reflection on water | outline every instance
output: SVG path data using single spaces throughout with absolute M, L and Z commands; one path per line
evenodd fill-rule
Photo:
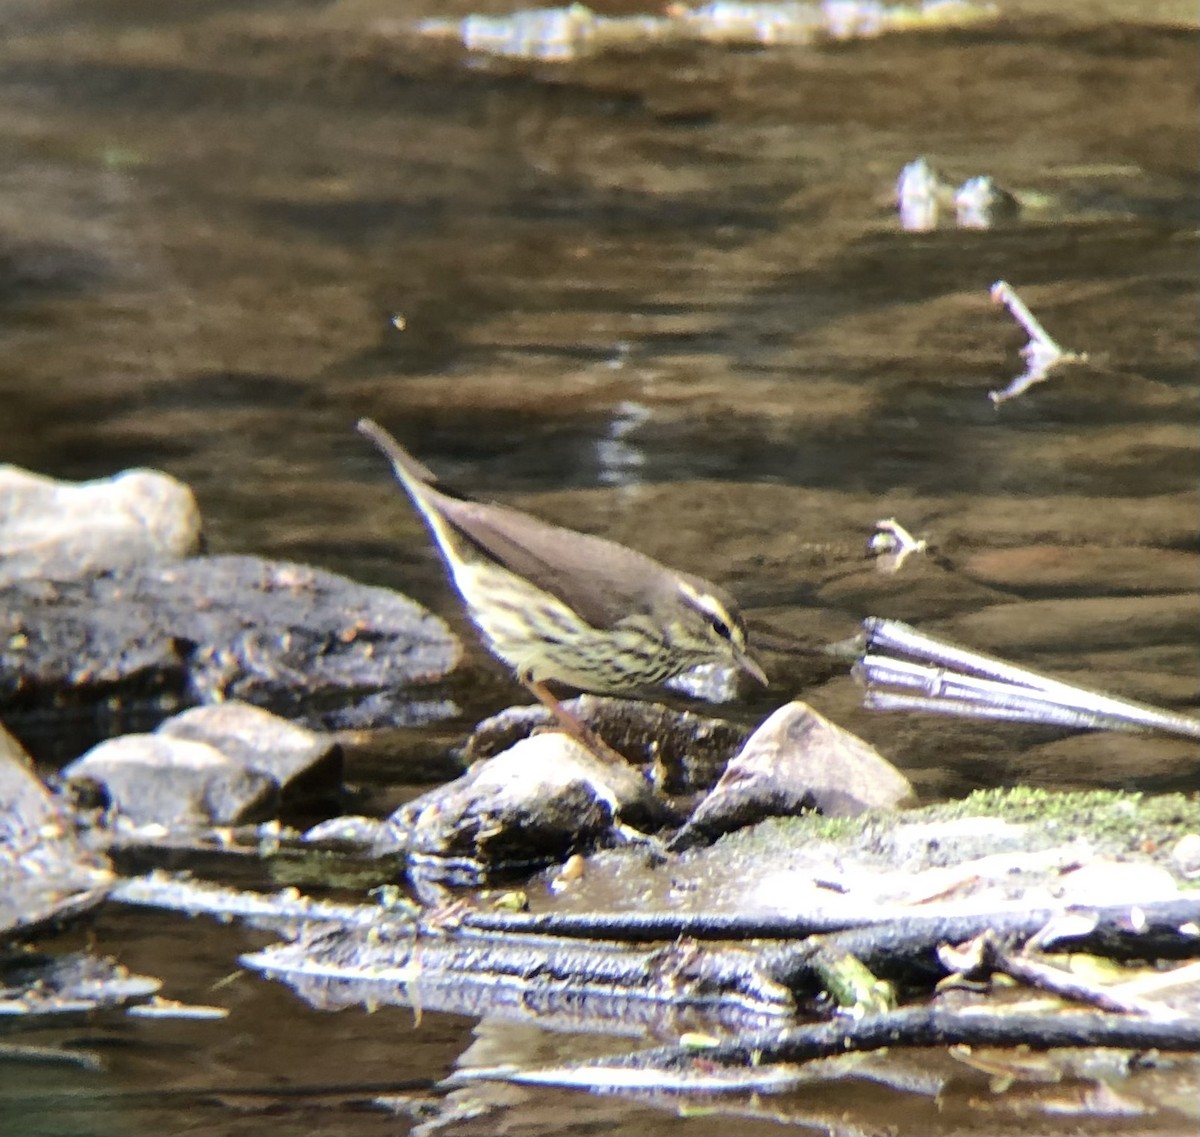
M 166 469 L 197 489 L 212 551 L 290 557 L 404 589 L 449 616 L 456 606 L 424 531 L 352 428 L 360 414 L 378 419 L 452 484 L 627 543 L 735 588 L 756 628 L 811 643 L 843 639 L 865 615 L 895 617 L 1041 671 L 1184 711 L 1197 705 L 1194 48 L 1190 11 L 1158 4 L 1155 27 L 1030 2 L 997 26 L 820 48 L 747 51 L 688 45 L 554 65 L 465 60 L 378 24 L 448 14 L 405 3 L 152 5 L 61 3 L 5 6 L 0 44 L 0 386 L 4 459 L 50 474 L 87 478 L 141 463 Z M 179 1089 L 178 1105 L 115 1099 L 113 1132 L 181 1132 L 194 1102 L 181 1091 L 388 1081 L 400 1038 L 414 1077 L 441 1076 L 463 1047 L 463 1024 L 433 1017 L 414 1036 L 404 1016 L 316 1016 L 273 988 L 238 980 L 230 1025 L 102 1022 L 88 1034 L 111 1058 L 105 1075 L 39 1071 L 35 1107 L 45 1133 L 89 1130 L 56 1091 Z M 1172 740 L 868 715 L 851 680 L 785 652 L 766 652 L 773 688 L 729 713 L 757 719 L 797 691 L 901 765 L 927 798 L 1012 782 L 1166 790 L 1194 785 L 1194 747 Z M 984 171 L 1036 208 L 1002 231 L 901 232 L 891 199 L 898 171 L 918 153 L 947 171 Z M 170 996 L 208 1003 L 236 953 L 227 930 L 120 912 L 99 929 L 130 966 L 167 977 Z M 207 1097 L 210 1128 L 224 1132 L 395 1132 L 402 1123 L 337 1099 L 265 1117 L 249 1099 Z M 1060 341 L 1090 358 L 997 408 L 987 398 L 1020 370 L 1021 333 L 987 295 L 993 281 L 1008 280 Z M 892 576 L 878 573 L 864 551 L 877 520 L 891 516 L 931 545 Z M 946 1132 L 937 1107 L 880 1090 L 879 1118 L 908 1132 Z M 477 652 L 466 694 L 475 718 L 516 697 Z M 611 1102 L 606 1132 L 645 1131 L 661 1114 Z M 372 767 L 363 778 L 387 798 L 396 771 Z M 690 1135 L 720 1130 L 697 1118 L 677 1122 Z
M 614 409 L 609 429 L 609 437 L 598 441 L 596 447 L 599 468 L 598 483 L 610 485 L 633 484 L 639 480 L 639 472 L 646 463 L 646 455 L 633 438 L 640 427 L 650 419 L 652 413 L 649 408 L 638 402 L 623 400 Z

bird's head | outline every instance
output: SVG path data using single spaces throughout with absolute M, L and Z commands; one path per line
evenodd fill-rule
M 731 662 L 766 687 L 768 680 L 760 665 L 749 655 L 745 622 L 737 605 L 731 596 L 713 584 L 698 578 L 680 575 L 676 581 L 679 616 L 678 627 L 672 629 L 678 645 L 702 658 L 698 662 L 716 661 Z

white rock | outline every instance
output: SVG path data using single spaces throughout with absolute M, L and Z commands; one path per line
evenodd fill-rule
M 140 469 L 128 470 L 109 478 L 80 483 L 59 481 L 10 465 L 0 465 L 0 586 L 22 578 L 70 579 L 97 571 L 168 557 L 183 557 L 198 551 L 201 523 L 198 507 L 189 487 L 162 472 Z

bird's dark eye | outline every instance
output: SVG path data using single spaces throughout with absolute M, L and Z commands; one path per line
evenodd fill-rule
M 718 617 L 713 617 L 710 624 L 711 628 L 717 635 L 723 639 L 730 640 L 732 637 L 731 629 L 723 620 Z

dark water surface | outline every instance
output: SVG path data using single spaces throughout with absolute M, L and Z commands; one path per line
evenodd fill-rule
M 0 9 L 0 457 L 70 479 L 154 465 L 194 486 L 212 550 L 296 559 L 402 589 L 450 617 L 454 604 L 420 524 L 352 423 L 363 413 L 378 418 L 451 482 L 619 540 L 732 586 L 755 627 L 815 641 L 842 639 L 867 615 L 895 616 L 1038 669 L 1180 710 L 1197 702 L 1196 56 L 1191 6 L 1008 6 L 995 24 L 817 48 L 639 50 L 562 65 L 480 61 L 381 28 L 376 21 L 471 10 L 457 5 L 12 0 Z M 0 1064 L 0 1133 L 407 1133 L 411 1120 L 368 1105 L 377 1092 L 420 1092 L 459 1062 L 475 1024 L 443 1015 L 311 1011 L 285 989 L 245 976 L 213 989 L 264 936 L 243 929 L 107 909 L 91 938 L 133 968 L 164 977 L 169 997 L 231 1007 L 224 1023 L 101 1019 L 22 1032 L 20 1038 L 100 1053 L 103 1072 Z M 1195 787 L 1193 743 L 867 715 L 848 676 L 812 673 L 799 657 L 765 652 L 772 690 L 736 713 L 755 719 L 797 692 L 881 748 L 931 800 L 985 785 L 1116 786 L 1153 791 Z M 854 1126 L 900 1133 L 1116 1132 L 1111 1123 L 997 1113 L 965 1069 L 940 1101 L 859 1081 L 845 1098 L 748 1100 L 732 1122 L 742 1134 L 806 1131 L 801 1115 L 833 1127 L 853 1104 Z M 450 1126 L 452 1132 L 722 1134 L 731 1117 L 676 1116 L 677 1105 L 505 1089 L 493 1097 L 512 1111 Z M 900 167 L 924 153 L 955 182 L 986 172 L 1028 203 L 1021 223 L 995 231 L 900 232 L 889 198 Z M 1091 358 L 997 409 L 986 396 L 1021 370 L 1022 333 L 987 294 L 996 279 L 1010 281 L 1061 343 Z M 939 550 L 889 577 L 862 555 L 874 522 L 893 515 Z M 461 721 L 403 744 L 425 746 L 519 696 L 475 650 Z M 564 1057 L 565 1039 L 484 1022 L 475 1047 L 511 1058 Z M 405 780 L 401 753 L 391 771 L 352 763 L 350 772 L 387 804 Z M 631 1045 L 604 1039 L 571 1044 L 570 1056 Z M 1170 1132 L 1143 1116 L 1120 1132 Z

